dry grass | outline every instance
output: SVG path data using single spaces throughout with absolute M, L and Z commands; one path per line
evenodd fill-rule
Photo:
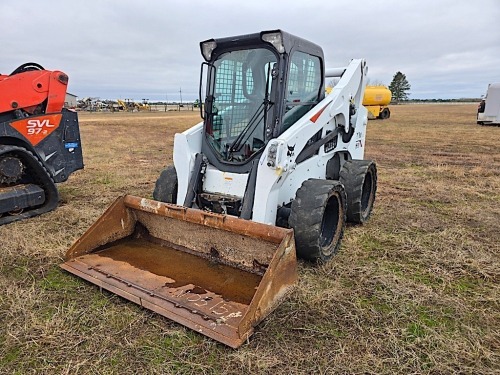
M 370 222 L 362 227 L 348 227 L 340 253 L 331 263 L 318 268 L 300 263 L 300 282 L 295 293 L 258 327 L 250 341 L 237 352 L 61 271 L 58 267 L 66 250 L 117 196 L 125 192 L 150 197 L 159 171 L 171 160 L 173 134 L 197 122 L 197 113 L 105 114 L 80 114 L 86 169 L 73 175 L 67 183 L 60 185 L 62 204 L 56 211 L 30 220 L 0 227 L 0 373 L 75 374 L 175 373 L 200 374 L 267 373 L 271 374 L 376 373 L 450 373 L 492 374 L 500 372 L 499 244 L 500 194 L 500 127 L 482 127 L 475 125 L 475 105 L 410 105 L 393 107 L 391 120 L 369 122 L 366 157 L 378 161 L 379 187 L 375 211 Z

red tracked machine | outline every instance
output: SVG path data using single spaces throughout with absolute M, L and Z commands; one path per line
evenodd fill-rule
M 68 80 L 68 76 L 60 71 L 49 71 L 34 63 L 25 63 L 8 75 L 0 75 L 0 225 L 41 214 L 57 208 L 59 197 L 56 183 L 66 181 L 71 173 L 83 168 L 83 161 L 77 113 L 64 108 Z

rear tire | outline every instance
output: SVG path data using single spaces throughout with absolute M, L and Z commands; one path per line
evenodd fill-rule
M 368 220 L 371 214 L 375 200 L 377 185 L 377 171 L 375 162 L 368 160 L 350 160 L 345 162 L 340 173 L 340 182 L 344 185 L 347 196 L 347 221 L 353 223 L 362 224 Z
M 338 251 L 343 235 L 346 219 L 346 196 L 343 185 L 337 181 L 314 179 L 305 180 L 297 191 L 295 199 L 291 205 L 291 211 L 288 224 L 294 229 L 297 254 L 300 258 L 315 262 L 326 262 Z
M 153 194 L 153 199 L 159 201 L 167 203 L 172 203 L 176 204 L 177 202 L 178 182 L 175 167 L 171 165 L 164 169 L 161 173 L 159 177 L 156 182 L 155 187 Z
M 390 112 L 389 108 L 384 108 L 380 114 L 379 118 L 382 119 L 386 119 L 390 118 Z

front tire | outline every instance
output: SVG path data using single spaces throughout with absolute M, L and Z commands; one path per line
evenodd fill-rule
M 174 166 L 170 165 L 162 171 L 159 177 L 156 182 L 155 187 L 153 194 L 153 199 L 157 201 L 176 204 L 177 202 L 178 183 L 176 171 Z
M 338 252 L 343 235 L 346 219 L 346 196 L 343 185 L 337 181 L 314 179 L 305 180 L 297 191 L 295 200 L 291 203 L 291 213 L 289 219 L 290 226 L 294 229 L 297 254 L 300 258 L 314 262 L 325 262 Z
M 353 223 L 362 224 L 368 220 L 371 214 L 375 200 L 377 185 L 377 171 L 375 162 L 368 160 L 350 160 L 345 162 L 340 172 L 340 182 L 344 185 L 347 196 L 347 221 Z

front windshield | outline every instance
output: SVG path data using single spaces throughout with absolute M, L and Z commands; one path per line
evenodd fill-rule
M 273 105 L 269 100 L 272 87 L 272 77 L 276 75 L 277 58 L 270 50 L 262 48 L 256 48 L 222 53 L 214 62 L 215 74 L 207 94 L 214 99 L 206 119 L 206 135 L 209 143 L 215 151 L 219 159 L 223 161 L 240 163 L 248 160 L 267 143 L 266 128 L 267 118 L 270 118 Z

